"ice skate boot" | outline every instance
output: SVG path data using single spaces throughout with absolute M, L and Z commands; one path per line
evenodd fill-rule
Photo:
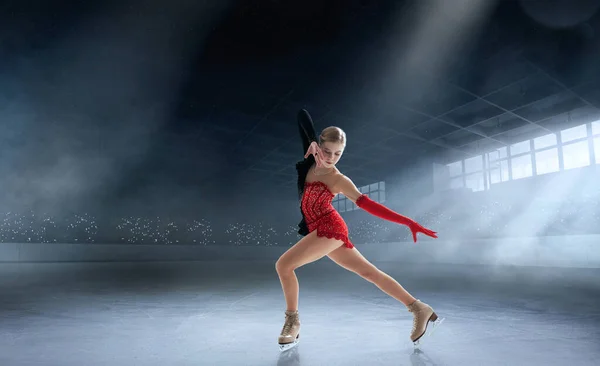
M 413 326 L 411 332 L 410 338 L 416 349 L 420 345 L 422 338 L 426 333 L 429 324 L 431 321 L 432 329 L 426 334 L 432 335 L 435 328 L 441 324 L 444 319 L 440 319 L 434 311 L 429 305 L 422 302 L 419 299 L 407 306 L 409 312 L 413 313 Z
M 279 345 L 282 352 L 290 349 L 297 345 L 299 341 L 300 324 L 298 311 L 285 311 L 285 322 L 278 340 Z

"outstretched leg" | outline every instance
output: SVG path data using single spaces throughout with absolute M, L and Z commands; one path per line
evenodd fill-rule
M 342 267 L 357 274 L 375 285 L 387 294 L 406 305 L 407 306 L 413 303 L 416 299 L 394 279 L 371 263 L 355 248 L 350 250 L 347 248 L 339 248 L 328 254 L 329 258 Z
M 356 248 L 349 250 L 346 248 L 339 248 L 327 254 L 333 261 L 344 268 L 356 273 L 374 284 L 386 293 L 404 304 L 413 315 L 413 327 L 411 331 L 410 338 L 417 347 L 420 340 L 427 330 L 427 326 L 431 321 L 435 326 L 443 321 L 436 322 L 438 317 L 432 308 L 428 305 L 416 299 L 410 294 L 395 280 L 390 276 L 377 268 L 366 259 L 362 255 Z

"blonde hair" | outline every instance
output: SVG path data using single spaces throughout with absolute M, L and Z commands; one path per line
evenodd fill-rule
M 319 143 L 321 144 L 325 142 L 340 143 L 344 146 L 346 145 L 346 135 L 344 131 L 340 128 L 335 126 L 331 126 L 324 129 L 321 133 L 319 137 Z

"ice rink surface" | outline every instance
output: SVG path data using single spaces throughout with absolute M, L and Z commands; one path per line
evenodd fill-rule
M 283 353 L 278 350 L 277 338 L 284 321 L 284 302 L 273 262 L 225 262 L 0 264 L 2 277 L 0 303 L 0 366 L 36 365 L 53 366 L 112 365 L 329 365 L 533 365 L 597 365 L 600 359 L 600 269 L 489 267 L 388 263 L 375 264 L 395 278 L 416 297 L 430 304 L 445 321 L 431 337 L 426 337 L 418 351 L 408 339 L 413 320 L 406 308 L 363 279 L 325 259 L 299 269 L 301 335 L 298 347 Z

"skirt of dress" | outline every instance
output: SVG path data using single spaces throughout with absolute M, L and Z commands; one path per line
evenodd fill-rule
M 332 239 L 341 240 L 347 248 L 354 248 L 353 244 L 349 238 L 349 234 L 347 226 L 340 214 L 336 211 L 332 211 L 316 220 L 307 224 L 309 232 L 317 230 L 317 237 L 325 237 Z

